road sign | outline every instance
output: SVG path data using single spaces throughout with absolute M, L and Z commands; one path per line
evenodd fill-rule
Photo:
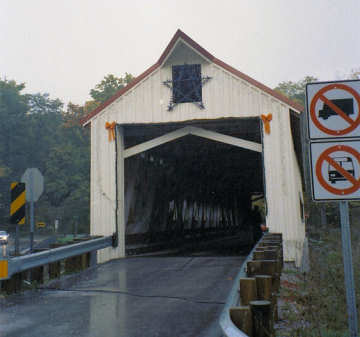
M 40 171 L 36 168 L 28 168 L 25 172 L 21 178 L 21 181 L 25 183 L 27 192 L 26 196 L 26 200 L 29 202 L 34 202 L 38 201 L 38 200 L 42 194 L 44 189 L 44 180 L 43 176 Z
M 13 224 L 25 224 L 25 211 L 26 197 L 25 184 L 23 183 L 18 182 L 15 182 L 11 183 L 11 193 L 10 216 L 10 223 Z
M 313 201 L 331 201 L 338 200 L 340 208 L 342 246 L 343 252 L 346 295 L 349 328 L 351 337 L 358 337 L 358 329 L 356 299 L 353 272 L 348 204 L 348 200 L 360 200 L 360 80 L 343 81 L 320 83 L 311 83 L 306 86 L 308 130 L 309 130 Z
M 312 178 L 313 196 L 314 200 L 353 200 L 360 199 L 360 140 L 356 141 L 346 141 L 311 143 L 311 162 Z
M 29 215 L 30 221 L 30 252 L 33 253 L 34 233 L 34 228 L 35 230 L 34 221 L 34 204 L 40 197 L 43 192 L 44 186 L 44 180 L 43 176 L 40 171 L 36 168 L 27 168 L 21 179 L 23 183 L 25 181 L 27 191 L 26 198 L 30 205 L 30 217 Z
M 319 83 L 311 83 L 306 86 L 309 138 L 312 139 L 346 138 L 357 137 L 360 135 L 360 80 L 353 80 L 351 81 L 325 82 Z

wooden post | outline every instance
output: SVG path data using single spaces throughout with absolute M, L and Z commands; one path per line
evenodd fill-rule
M 61 262 L 59 261 L 52 263 L 49 264 L 49 277 L 50 279 L 59 278 L 61 273 Z
M 257 250 L 253 252 L 253 260 L 265 260 L 265 251 L 262 250 L 262 251 Z
M 89 267 L 90 263 L 90 254 L 88 253 L 86 253 L 81 255 L 81 270 L 87 269 Z
M 70 273 L 78 271 L 81 269 L 81 256 L 75 256 L 73 257 L 67 258 L 65 261 L 65 271 L 66 273 Z
M 40 266 L 38 267 L 32 268 L 30 271 L 31 282 L 36 282 L 39 284 L 43 284 L 44 282 L 44 266 Z
M 248 261 L 247 264 L 247 274 L 249 277 L 260 274 L 261 275 L 268 275 L 273 276 L 276 274 L 277 270 L 277 261 L 275 260 L 258 260 L 256 261 Z
M 240 287 L 239 292 L 240 290 L 240 295 L 241 305 L 248 305 L 250 301 L 256 300 L 257 299 L 256 282 L 255 278 L 241 278 L 240 281 Z
M 8 294 L 16 293 L 21 291 L 21 286 L 23 277 L 23 273 L 19 273 L 15 274 L 9 279 L 2 281 L 2 290 L 6 292 Z
M 229 309 L 230 313 L 230 317 L 235 326 L 243 332 L 248 336 L 253 336 L 253 326 L 252 315 L 251 311 L 250 306 L 241 306 L 239 307 L 234 307 Z
M 257 288 L 258 300 L 267 300 L 271 302 L 271 307 L 273 315 L 274 321 L 278 321 L 278 312 L 277 299 L 277 295 L 273 290 L 273 281 L 271 276 L 265 275 L 256 275 L 256 282 Z
M 251 301 L 250 306 L 252 314 L 253 326 L 253 330 L 254 336 L 259 337 L 273 337 L 273 322 L 271 310 L 271 302 L 264 300 L 259 300 L 257 301 Z
M 256 275 L 255 277 L 256 281 L 257 293 L 257 299 L 260 300 L 266 300 L 271 301 L 272 293 L 272 277 L 268 275 Z

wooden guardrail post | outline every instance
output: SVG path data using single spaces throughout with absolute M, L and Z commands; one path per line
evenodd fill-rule
M 238 307 L 234 307 L 229 309 L 230 311 L 230 317 L 233 322 L 235 325 L 237 327 L 247 335 L 251 337 L 253 336 L 253 326 L 252 315 L 251 311 L 250 306 L 240 306 Z
M 43 284 L 44 282 L 44 266 L 41 266 L 37 267 L 30 269 L 30 278 L 31 282 L 35 282 L 39 284 Z
M 268 275 L 256 275 L 255 278 L 256 279 L 257 295 L 258 300 L 268 300 L 270 301 L 272 297 L 272 277 Z
M 241 278 L 240 281 L 240 289 L 239 287 L 241 304 L 244 305 L 248 305 L 250 301 L 256 300 L 257 298 L 257 294 L 256 279 L 254 278 Z
M 1 282 L 1 286 L 2 290 L 6 292 L 6 294 L 10 294 L 18 292 L 22 291 L 21 290 L 22 281 L 24 277 L 24 273 L 16 273 L 18 274 L 14 274 L 10 279 L 4 280 Z
M 51 279 L 60 278 L 61 272 L 61 263 L 62 262 L 58 261 L 49 264 L 49 278 Z
M 75 272 L 81 270 L 81 267 L 82 263 L 81 256 L 75 256 L 73 257 L 72 257 L 65 259 L 65 271 L 66 273 L 70 273 Z
M 61 261 L 55 261 L 57 262 L 50 263 L 49 266 L 49 278 L 51 279 L 60 278 L 61 274 Z M 50 245 L 50 248 L 58 248 L 64 246 L 64 244 L 58 243 L 54 243 Z
M 30 281 L 33 282 L 35 281 L 36 282 L 39 284 L 43 284 L 44 283 L 45 273 L 45 266 L 41 266 L 33 268 L 30 271 Z M 45 248 L 43 249 L 34 249 L 34 253 L 46 251 L 49 249 Z
M 273 337 L 273 322 L 271 308 L 271 302 L 266 300 L 258 300 L 256 301 L 251 301 L 250 306 L 253 318 L 253 335 L 257 337 Z
M 251 337 L 274 337 L 274 320 L 277 320 L 277 295 L 280 285 L 280 277 L 283 264 L 282 239 L 282 234 L 276 233 L 271 233 L 265 235 L 257 246 L 252 256 L 253 260 L 247 262 L 247 277 L 240 279 L 239 289 L 240 297 L 240 302 L 238 307 L 230 308 L 230 318 L 237 327 Z

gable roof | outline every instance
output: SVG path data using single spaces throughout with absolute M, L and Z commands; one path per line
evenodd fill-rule
M 302 112 L 303 108 L 301 105 L 294 102 L 285 96 L 261 83 L 241 72 L 215 57 L 187 35 L 179 29 L 177 31 L 156 63 L 150 67 L 126 86 L 120 90 L 107 100 L 100 105 L 81 120 L 80 121 L 83 126 L 87 125 L 91 119 L 99 113 L 118 98 L 128 91 L 162 65 L 169 55 L 178 40 L 181 39 L 197 51 L 197 52 L 210 61 L 251 84 L 298 111 Z

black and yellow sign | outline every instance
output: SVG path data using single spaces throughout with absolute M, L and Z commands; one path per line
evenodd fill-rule
M 11 195 L 10 218 L 10 223 L 13 224 L 25 224 L 25 208 L 26 200 L 25 183 L 16 182 L 12 182 L 14 183 L 11 183 Z

